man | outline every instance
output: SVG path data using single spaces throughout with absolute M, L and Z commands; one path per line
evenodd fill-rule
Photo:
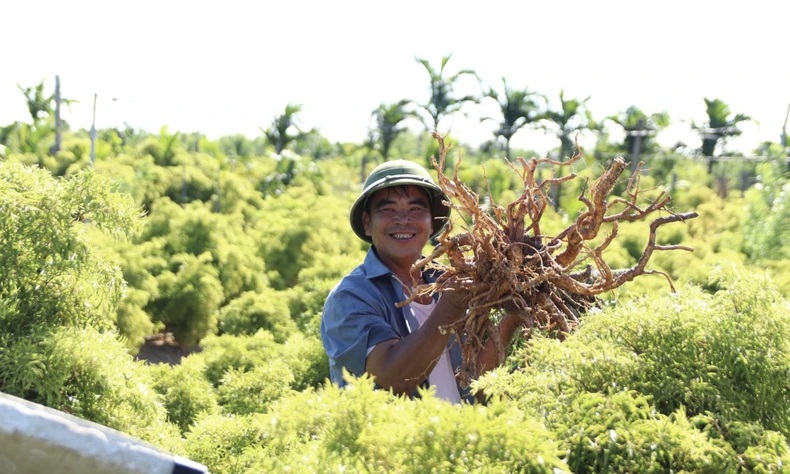
M 409 297 L 411 287 L 434 281 L 438 275 L 412 268 L 430 239 L 442 231 L 450 214 L 447 198 L 425 168 L 406 160 L 393 160 L 376 167 L 367 178 L 362 192 L 351 208 L 350 219 L 352 229 L 363 240 L 372 244 L 363 263 L 342 279 L 327 297 L 322 317 L 321 330 L 322 341 L 329 358 L 331 380 L 341 386 L 345 384 L 342 375 L 344 369 L 357 376 L 366 373 L 371 374 L 379 387 L 392 390 L 396 394 L 414 395 L 418 386 L 433 385 L 439 397 L 455 403 L 465 400 L 471 402 L 475 399 L 458 384 L 455 374 L 460 366 L 460 349 L 454 335 L 443 329 L 462 318 L 467 308 L 468 295 L 460 291 L 449 291 L 434 297 L 420 298 L 399 309 L 395 304 Z M 478 361 L 481 372 L 494 368 L 498 359 L 493 341 L 489 341 Z M 516 318 L 505 318 L 499 329 L 504 341 L 510 341 L 517 326 Z

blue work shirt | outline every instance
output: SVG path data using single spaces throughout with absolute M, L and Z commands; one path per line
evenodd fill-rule
M 392 339 L 402 339 L 420 326 L 408 305 L 398 308 L 395 303 L 405 300 L 401 283 L 395 276 L 379 259 L 373 246 L 368 251 L 363 262 L 342 279 L 329 293 L 324 306 L 320 329 L 323 344 L 329 358 L 330 380 L 341 387 L 345 385 L 341 369 L 346 368 L 352 375 L 361 376 L 365 371 L 365 365 L 368 349 L 382 342 Z M 453 371 L 457 371 L 461 363 L 461 351 L 453 335 L 448 344 Z M 469 390 L 458 385 L 459 392 L 463 400 L 474 402 Z M 425 282 L 433 282 L 438 276 L 438 272 L 423 272 Z

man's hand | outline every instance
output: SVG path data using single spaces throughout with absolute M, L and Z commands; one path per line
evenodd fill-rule
M 440 300 L 447 304 L 451 307 L 465 312 L 468 308 L 471 296 L 467 289 L 458 289 L 454 288 L 443 291 L 440 296 Z

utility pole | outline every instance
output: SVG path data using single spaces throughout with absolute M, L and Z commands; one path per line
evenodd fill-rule
M 94 93 L 93 108 L 93 113 L 92 124 L 90 134 L 90 163 L 92 168 L 94 166 L 95 158 L 95 146 L 96 130 L 95 125 L 96 109 L 97 95 L 98 94 Z
M 631 153 L 631 169 L 632 173 L 636 171 L 639 161 L 639 156 L 642 144 L 643 137 L 650 135 L 654 135 L 656 132 L 650 129 L 645 129 L 645 123 L 644 119 L 640 118 L 637 123 L 637 128 L 626 132 L 626 135 L 634 137 Z
M 781 143 L 783 148 L 786 155 L 786 158 L 785 158 L 788 169 L 790 172 L 790 148 L 788 148 L 787 137 L 787 130 L 788 116 L 790 116 L 790 103 L 788 103 L 788 106 L 785 119 L 783 125 L 781 137 Z
M 56 138 L 55 143 L 51 151 L 51 155 L 54 156 L 60 151 L 62 142 L 62 127 L 60 109 L 61 111 L 61 104 L 60 81 L 59 75 L 55 75 L 55 116 Z

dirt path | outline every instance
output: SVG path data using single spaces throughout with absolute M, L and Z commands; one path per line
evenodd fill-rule
M 192 347 L 182 346 L 175 341 L 171 334 L 159 334 L 151 336 L 146 336 L 144 344 L 135 358 L 152 364 L 157 363 L 167 363 L 171 365 L 176 365 L 180 363 L 182 358 L 202 350 L 199 346 Z

